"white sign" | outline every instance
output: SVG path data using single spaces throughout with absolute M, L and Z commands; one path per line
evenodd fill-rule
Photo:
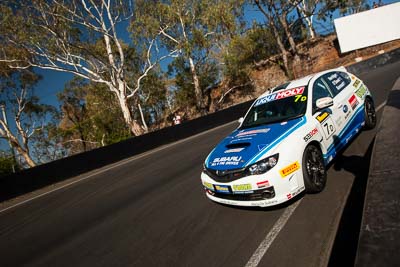
M 400 39 L 400 3 L 395 3 L 393 4 L 387 5 L 352 15 L 339 18 L 334 20 L 335 27 L 340 47 L 342 53 L 394 40 Z

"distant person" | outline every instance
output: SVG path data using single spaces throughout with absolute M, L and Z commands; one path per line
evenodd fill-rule
M 176 125 L 181 124 L 182 120 L 181 116 L 177 114 L 175 114 L 173 120 L 174 125 Z
M 379 7 L 377 3 L 375 2 L 373 2 L 373 8 L 378 8 Z

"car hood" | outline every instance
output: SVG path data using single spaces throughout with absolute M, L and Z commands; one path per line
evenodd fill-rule
M 243 168 L 258 161 L 264 155 L 283 140 L 294 131 L 300 127 L 305 123 L 305 117 L 294 119 L 285 122 L 275 123 L 247 129 L 238 129 L 233 132 L 215 147 L 206 160 L 205 164 L 207 168 L 215 170 L 227 170 Z

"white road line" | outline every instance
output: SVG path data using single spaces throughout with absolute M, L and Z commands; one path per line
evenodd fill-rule
M 376 111 L 378 111 L 386 105 L 387 101 L 384 101 L 383 103 L 379 105 L 376 109 Z
M 175 145 L 179 144 L 208 133 L 219 129 L 234 123 L 238 121 L 233 121 L 209 130 L 200 133 L 190 137 L 180 140 L 164 146 L 159 147 L 149 151 L 118 162 L 111 165 L 107 167 L 103 167 L 103 168 L 88 175 L 83 174 L 83 177 L 74 181 L 58 187 L 23 201 L 17 203 L 1 210 L 0 209 L 0 213 L 2 213 L 13 208 L 17 207 L 26 203 L 42 197 L 72 185 L 88 179 L 94 176 L 112 169 L 142 158 L 149 155 L 160 151 Z
M 302 199 L 300 199 L 295 203 L 286 208 L 282 215 L 280 217 L 266 236 L 257 249 L 253 254 L 245 266 L 246 267 L 254 267 L 258 266 L 258 265 L 265 254 L 273 242 L 280 232 L 284 227 L 288 220 L 299 205 L 300 204 Z

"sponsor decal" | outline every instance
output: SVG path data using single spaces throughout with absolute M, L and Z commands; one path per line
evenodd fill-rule
M 256 130 L 244 131 L 237 134 L 236 137 L 244 136 L 249 135 L 254 135 L 260 133 L 268 133 L 270 129 L 268 128 L 266 129 L 260 129 Z
M 290 194 L 287 194 L 287 198 L 289 201 L 292 197 L 292 194 L 288 193 Z
M 298 161 L 295 162 L 280 170 L 280 174 L 282 178 L 283 178 L 291 174 L 300 169 L 300 165 Z
M 348 101 L 353 110 L 357 107 L 358 103 L 359 104 L 357 99 L 355 95 L 352 95 Z
M 206 187 L 206 188 L 214 191 L 214 188 L 212 184 L 207 182 L 203 182 L 204 187 Z
M 268 180 L 260 182 L 258 182 L 257 185 L 258 188 L 263 188 L 271 186 L 270 185 Z
M 221 157 L 215 158 L 211 164 L 211 166 L 229 165 L 238 165 L 242 158 L 241 156 L 232 156 L 230 157 Z
M 335 133 L 336 129 L 333 122 L 332 118 L 328 117 L 330 118 L 326 119 L 322 124 L 321 122 L 322 127 L 326 140 L 327 140 Z
M 230 141 L 230 143 L 239 142 L 248 141 L 254 139 L 252 137 L 248 137 L 246 138 L 241 138 L 235 139 Z M 231 138 L 236 138 L 234 137 L 233 137 Z
M 364 99 L 367 91 L 367 89 L 363 84 L 356 92 L 356 94 L 359 98 Z
M 298 95 L 301 95 L 304 91 L 304 87 L 305 86 L 301 87 L 289 89 L 271 94 L 263 97 L 257 100 L 254 106 L 258 106 L 266 103 L 269 102 L 281 99 Z
M 338 91 L 342 90 L 345 85 L 346 85 L 342 78 L 343 77 L 341 77 L 336 73 L 333 74 L 328 77 L 329 82 L 330 80 L 331 82 L 334 86 L 335 86 Z
M 282 126 L 287 124 L 287 121 L 282 122 L 280 125 L 282 125 Z
M 306 101 L 307 100 L 307 96 L 300 95 L 296 95 L 295 98 L 294 102 L 298 102 L 300 100 L 302 102 Z
M 348 112 L 348 107 L 349 106 L 345 105 L 343 107 L 343 112 L 346 113 Z
M 247 191 L 252 190 L 252 188 L 251 184 L 241 184 L 239 185 L 233 185 L 232 188 L 234 191 Z
M 361 81 L 357 79 L 353 84 L 353 87 L 357 88 L 359 85 Z
M 300 187 L 300 188 L 293 192 L 292 193 L 292 197 L 293 197 L 301 193 L 305 188 L 306 187 Z
M 225 151 L 224 153 L 236 153 L 240 152 L 245 148 L 233 148 L 235 149 L 230 149 Z
M 346 115 L 345 114 L 344 120 L 347 120 L 348 118 L 351 114 L 352 113 L 348 111 L 350 111 L 348 106 L 346 105 L 343 106 L 343 111 Z M 338 125 L 340 125 L 339 123 Z
M 315 128 L 312 130 L 304 137 L 303 138 L 305 142 L 308 142 L 314 135 L 318 133 L 318 129 L 316 128 Z
M 266 144 L 262 144 L 258 145 L 258 150 L 261 151 L 268 145 Z
M 250 202 L 250 205 L 253 206 L 266 206 L 276 204 L 279 202 L 276 200 L 270 200 L 268 201 L 264 201 Z
M 316 117 L 317 119 L 320 123 L 324 121 L 329 115 L 329 114 L 328 112 L 324 112 L 322 113 Z
M 215 190 L 220 193 L 230 193 L 229 186 L 221 185 L 215 185 Z

